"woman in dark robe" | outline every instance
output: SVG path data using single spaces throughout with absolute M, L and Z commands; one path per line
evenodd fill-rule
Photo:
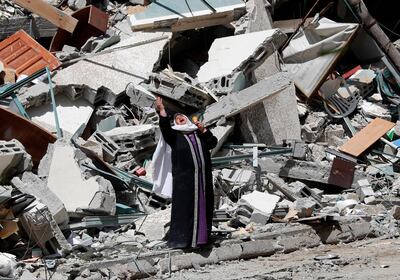
M 208 243 L 212 225 L 213 209 L 214 197 L 213 192 L 211 159 L 209 150 L 214 148 L 217 143 L 216 137 L 199 122 L 192 123 L 185 115 L 181 114 L 175 115 L 174 122 L 175 126 L 171 127 L 170 120 L 166 112 L 161 98 L 157 98 L 156 102 L 156 106 L 160 116 L 160 120 L 159 124 L 164 139 L 171 148 L 172 174 L 173 181 L 172 194 L 172 202 L 171 219 L 168 246 L 172 248 L 194 248 Z

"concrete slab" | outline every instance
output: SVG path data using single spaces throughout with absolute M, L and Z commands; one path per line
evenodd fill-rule
M 204 123 L 207 125 L 214 123 L 223 117 L 228 118 L 238 114 L 243 111 L 269 98 L 282 92 L 286 94 L 292 90 L 293 83 L 289 78 L 286 73 L 282 72 L 263 80 L 256 84 L 239 92 L 233 93 L 220 99 L 219 102 L 209 105 L 204 112 Z
M 197 78 L 200 83 L 205 83 L 212 79 L 231 74 L 236 71 L 243 71 L 250 62 L 260 64 L 278 48 L 282 45 L 287 37 L 278 28 L 269 30 L 221 38 L 215 40 L 212 45 L 209 51 L 209 61 L 202 66 L 197 74 Z
M 287 89 L 267 98 L 264 102 L 244 112 L 241 116 L 242 125 L 241 126 L 242 136 L 246 142 L 257 143 L 264 143 L 268 145 L 282 144 L 283 140 L 289 139 L 292 140 L 301 140 L 301 127 L 297 109 L 297 101 L 295 91 L 295 87 L 292 83 Z
M 156 67 L 161 57 L 164 48 L 172 35 L 167 32 L 154 32 L 152 33 L 136 32 L 129 38 L 124 40 L 107 50 L 113 49 L 114 51 L 92 57 L 78 62 L 70 66 L 59 71 L 53 79 L 56 84 L 61 86 L 72 85 L 86 85 L 95 90 L 101 89 L 110 91 L 117 94 L 125 91 L 126 87 L 129 83 L 133 83 L 137 84 L 148 78 L 148 74 L 152 72 Z M 122 48 L 134 44 L 140 44 L 139 46 L 128 48 Z
M 115 214 L 115 193 L 110 183 L 102 177 L 92 177 L 88 179 L 83 178 L 82 172 L 75 158 L 75 149 L 67 143 L 58 140 L 53 146 L 53 149 L 47 182 L 47 187 L 57 195 L 64 204 L 68 212 L 78 212 L 82 209 L 86 209 L 111 214 Z
M 92 105 L 87 101 L 83 99 L 72 101 L 67 97 L 63 95 L 57 95 L 56 98 L 57 110 L 60 126 L 63 131 L 72 136 L 78 129 L 82 124 L 87 124 L 94 110 Z M 52 132 L 56 132 L 55 120 L 54 115 L 51 104 L 48 104 L 38 107 L 26 109 L 33 122 Z
M 209 130 L 212 132 L 212 133 L 218 140 L 216 147 L 211 151 L 211 155 L 214 156 L 221 148 L 232 132 L 233 132 L 235 123 L 233 122 L 227 122 L 226 124 L 219 126 L 214 127 Z

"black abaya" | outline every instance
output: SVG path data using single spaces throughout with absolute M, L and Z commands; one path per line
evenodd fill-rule
M 191 135 L 186 134 L 172 129 L 168 117 L 164 117 L 160 116 L 160 128 L 165 141 L 171 146 L 172 174 L 173 180 L 172 203 L 171 220 L 168 244 L 170 248 L 180 248 L 197 247 L 199 238 L 198 233 L 200 209 L 205 209 L 207 232 L 207 238 L 211 231 L 212 224 L 214 196 L 213 192 L 211 159 L 209 150 L 214 148 L 217 144 L 217 140 L 209 130 L 203 133 L 196 131 Z M 201 191 L 203 191 L 204 196 L 199 197 Z M 205 204 L 201 203 L 202 199 L 205 198 Z

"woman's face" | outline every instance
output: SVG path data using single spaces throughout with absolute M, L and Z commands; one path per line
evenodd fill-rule
M 178 125 L 183 125 L 187 123 L 187 117 L 181 114 L 177 114 L 175 117 L 175 123 Z

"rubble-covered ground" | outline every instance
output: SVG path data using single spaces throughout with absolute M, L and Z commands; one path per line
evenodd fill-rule
M 269 279 L 278 280 L 291 279 L 398 279 L 399 245 L 398 239 L 382 240 L 378 239 L 376 240 L 358 241 L 350 244 L 330 245 L 324 245 L 311 249 L 304 249 L 288 254 L 280 254 L 269 257 L 261 257 L 246 261 L 240 260 L 208 266 L 198 269 L 190 269 L 171 274 L 171 279 L 227 279 L 231 280 L 236 279 Z
M 209 279 L 396 279 L 400 273 L 397 263 L 400 216 L 400 119 L 400 82 L 399 23 L 394 1 L 382 5 L 372 0 L 303 1 L 299 0 L 156 0 L 51 0 L 24 1 L 0 0 L 0 279 L 138 279 L 142 278 Z M 214 195 L 214 212 L 211 242 L 204 247 L 181 250 L 168 248 L 167 244 L 172 205 L 170 197 L 158 191 L 156 150 L 161 134 L 154 100 L 161 96 L 169 114 L 184 113 L 192 120 L 199 120 L 216 136 L 218 143 L 211 152 Z

